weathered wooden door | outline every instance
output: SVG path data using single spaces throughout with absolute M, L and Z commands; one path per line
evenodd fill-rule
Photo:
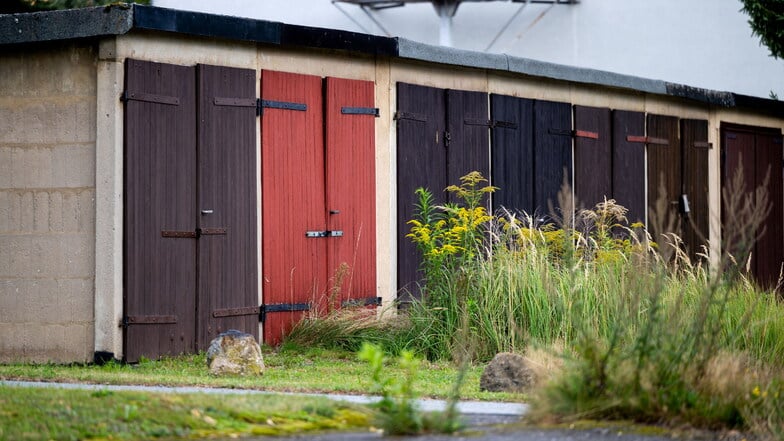
M 330 308 L 358 302 L 364 304 L 376 303 L 375 227 L 375 182 L 374 101 L 373 84 L 369 82 L 328 78 L 323 86 L 321 77 L 262 70 L 261 84 L 262 205 L 263 301 L 264 341 L 275 346 L 306 311 L 318 307 L 323 313 Z
M 328 286 L 331 297 L 341 306 L 374 305 L 378 303 L 376 278 L 375 175 L 375 119 L 379 111 L 374 106 L 374 82 L 327 77 L 325 82 L 326 92 L 326 172 L 327 230 L 335 233 L 327 240 L 328 252 Z
M 230 329 L 237 329 L 251 334 L 258 338 L 258 273 L 256 173 L 256 79 L 254 70 L 202 65 L 197 65 L 198 91 L 198 245 L 198 349 L 206 350 L 211 340 L 219 334 Z
M 676 117 L 649 114 L 647 122 L 647 137 L 638 141 L 647 144 L 648 184 L 647 188 L 648 208 L 648 227 L 657 242 L 664 243 L 663 233 L 676 233 L 681 239 L 689 258 L 696 259 L 704 250 L 708 235 L 708 157 L 711 146 L 707 141 L 708 125 L 707 120 L 680 120 Z
M 613 196 L 616 202 L 628 209 L 627 218 L 630 224 L 638 222 L 646 223 L 646 191 L 645 182 L 646 172 L 645 149 L 645 114 L 641 112 L 614 110 L 612 115 L 613 119 L 613 134 L 612 138 L 613 154 L 612 168 L 613 190 Z
M 161 355 L 193 352 L 196 348 L 196 281 L 197 243 L 189 234 L 196 231 L 197 212 L 196 185 L 196 133 L 195 68 L 129 60 L 126 64 L 124 198 L 124 356 L 127 361 L 136 361 L 142 356 L 153 358 Z
M 324 148 L 323 129 L 323 103 L 320 77 L 263 70 L 261 76 L 262 114 L 261 118 L 262 178 L 262 282 L 264 341 L 274 346 L 312 304 L 324 299 L 327 283 L 326 252 L 327 242 L 321 238 L 308 236 L 312 232 L 326 231 Z
M 692 260 L 699 258 L 700 254 L 705 254 L 704 246 L 707 242 L 709 235 L 709 214 L 708 197 L 709 193 L 708 170 L 709 152 L 712 147 L 708 142 L 708 120 L 683 119 L 680 121 L 681 127 L 681 145 L 683 162 L 682 177 L 682 195 L 678 202 L 678 206 L 683 218 L 682 239 L 689 255 Z
M 751 250 L 751 273 L 762 286 L 769 288 L 776 286 L 784 260 L 784 178 L 782 174 L 782 161 L 784 157 L 780 130 L 755 127 L 726 124 L 721 126 L 723 164 L 722 169 L 722 188 L 725 190 L 737 172 L 742 171 L 747 194 L 764 185 L 770 202 L 770 213 L 763 223 L 762 231 L 754 232 L 760 236 Z M 722 220 L 725 225 L 728 218 L 744 214 L 729 211 L 728 207 L 722 206 Z M 745 255 L 737 257 L 745 260 Z
M 415 247 L 406 236 L 409 231 L 408 221 L 413 219 L 417 199 L 413 191 L 423 186 L 433 193 L 435 203 L 453 202 L 444 190 L 449 185 L 459 185 L 461 177 L 472 171 L 479 171 L 486 178 L 490 177 L 489 128 L 489 112 L 486 93 L 434 88 L 403 83 L 397 83 L 397 161 L 398 255 L 398 300 L 404 303 L 410 300 L 409 294 L 418 298 L 421 278 L 419 267 L 421 260 Z
M 232 328 L 258 335 L 258 293 L 256 251 L 255 89 L 254 71 L 210 66 L 185 67 L 129 59 L 126 63 L 124 194 L 124 356 L 127 361 L 206 349 L 211 338 L 221 331 Z
M 491 153 L 493 168 L 493 185 L 499 188 L 493 199 L 494 209 L 505 208 L 513 213 L 523 211 L 534 218 L 535 222 L 546 221 L 551 213 L 549 207 L 558 208 L 557 196 L 565 179 L 571 185 L 572 179 L 572 137 L 571 106 L 566 103 L 533 100 L 494 94 L 491 98 L 493 135 Z
M 559 210 L 558 195 L 564 184 L 572 185 L 572 141 L 571 106 L 567 103 L 536 100 L 534 104 L 534 201 L 535 207 L 534 211 L 538 218 L 546 219 L 553 215 L 560 215 Z
M 656 242 L 664 243 L 663 233 L 673 233 L 682 236 L 678 202 L 682 192 L 682 161 L 678 130 L 678 117 L 648 114 L 647 119 L 647 137 L 643 142 L 647 144 L 647 190 L 649 230 Z
M 503 95 L 492 94 L 490 100 L 492 123 L 491 153 L 492 161 L 492 184 L 499 189 L 492 196 L 494 210 L 505 208 L 513 213 L 519 209 L 532 215 L 534 210 L 533 191 L 534 182 L 533 167 L 533 100 Z
M 403 302 L 410 301 L 409 295 L 418 296 L 421 277 L 419 273 L 420 260 L 416 247 L 406 235 L 409 231 L 408 220 L 413 219 L 417 199 L 414 192 L 419 187 L 427 188 L 433 193 L 435 204 L 441 204 L 447 201 L 444 190 L 447 185 L 447 167 L 444 140 L 446 112 L 444 90 L 430 87 L 401 83 L 397 83 L 397 112 L 395 118 L 397 122 L 397 257 L 398 300 Z
M 573 134 L 575 138 L 574 151 L 574 188 L 577 207 L 592 208 L 598 203 L 613 197 L 611 123 L 611 109 L 580 106 L 574 106 L 574 122 L 575 130 Z

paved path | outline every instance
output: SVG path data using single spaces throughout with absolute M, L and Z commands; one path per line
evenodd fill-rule
M 37 387 L 93 390 L 138 391 L 164 393 L 198 393 L 221 394 L 249 395 L 264 394 L 277 394 L 322 397 L 334 400 L 358 404 L 368 404 L 378 401 L 381 397 L 361 395 L 330 394 L 282 392 L 224 388 L 178 387 L 127 385 L 104 385 L 73 383 L 39 382 L 20 381 L 0 381 L 0 384 L 10 386 Z M 484 414 L 520 417 L 526 413 L 528 409 L 527 404 L 498 402 L 464 401 L 457 404 L 461 414 Z M 446 407 L 446 400 L 422 399 L 417 401 L 423 411 L 443 411 Z
M 599 428 L 587 430 L 547 430 L 523 427 L 517 424 L 528 409 L 528 405 L 515 403 L 464 401 L 458 404 L 458 408 L 468 426 L 467 430 L 455 435 L 427 435 L 399 438 L 408 441 L 552 441 L 672 441 L 672 436 L 650 436 L 627 433 L 621 428 Z M 15 381 L 0 381 L 0 385 L 11 386 L 95 390 L 130 391 L 139 391 L 163 393 L 200 393 L 246 395 L 279 394 L 323 397 L 334 400 L 360 404 L 373 403 L 381 398 L 372 396 L 305 393 L 294 393 L 222 388 L 180 387 L 121 385 L 106 385 L 70 383 Z M 242 438 L 246 440 L 267 441 L 290 441 L 295 440 L 318 441 L 378 441 L 382 439 L 397 439 L 390 437 L 385 438 L 378 432 L 356 432 L 350 433 L 306 434 L 283 437 Z M 419 399 L 420 408 L 425 411 L 436 411 L 443 410 L 447 404 L 444 400 Z M 715 440 L 715 437 L 708 436 L 704 438 L 689 438 L 693 439 Z

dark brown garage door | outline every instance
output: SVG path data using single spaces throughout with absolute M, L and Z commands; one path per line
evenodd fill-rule
M 206 66 L 186 67 L 128 59 L 126 63 L 124 194 L 124 356 L 127 361 L 136 361 L 142 356 L 153 358 L 163 355 L 205 350 L 211 338 L 230 327 L 258 335 L 258 306 L 255 159 L 255 73 L 251 70 Z
M 771 211 L 762 226 L 762 230 L 755 233 L 760 236 L 751 249 L 751 273 L 763 287 L 772 288 L 776 286 L 784 260 L 784 178 L 782 174 L 782 162 L 784 158 L 781 133 L 779 129 L 723 124 L 721 128 L 722 140 L 722 188 L 726 189 L 730 181 L 738 171 L 742 171 L 745 182 L 745 192 L 750 193 L 764 185 L 769 198 Z M 725 224 L 728 217 L 743 215 L 727 211 L 727 207 L 722 208 L 722 219 Z
M 421 277 L 418 270 L 421 261 L 414 246 L 406 235 L 409 231 L 407 222 L 414 217 L 414 206 L 417 201 L 413 191 L 423 186 L 432 192 L 436 204 L 442 204 L 450 198 L 443 190 L 450 184 L 460 185 L 459 178 L 472 171 L 479 171 L 486 178 L 490 177 L 489 128 L 489 113 L 486 93 L 455 90 L 448 90 L 402 83 L 397 83 L 397 161 L 398 279 L 399 301 L 406 302 L 410 300 L 409 295 L 418 296 Z

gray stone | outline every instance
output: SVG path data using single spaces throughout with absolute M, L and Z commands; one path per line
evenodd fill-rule
M 260 347 L 253 336 L 236 330 L 228 330 L 212 340 L 207 353 L 207 363 L 212 375 L 262 375 L 265 368 Z
M 527 390 L 533 386 L 536 379 L 534 373 L 527 365 L 525 358 L 519 354 L 509 353 L 498 353 L 488 365 L 483 372 L 480 379 L 480 391 L 521 393 Z

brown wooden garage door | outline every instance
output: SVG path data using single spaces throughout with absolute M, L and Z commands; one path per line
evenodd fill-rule
M 745 192 L 750 193 L 763 185 L 769 197 L 771 210 L 762 227 L 762 231 L 757 231 L 756 235 L 760 236 L 751 249 L 751 273 L 763 287 L 772 288 L 776 286 L 784 260 L 784 178 L 782 174 L 782 163 L 784 156 L 780 129 L 723 124 L 721 128 L 722 144 L 722 188 L 726 189 L 734 175 L 742 170 L 745 183 Z M 722 207 L 722 219 L 725 224 L 727 218 L 744 214 L 729 212 L 728 207 Z
M 126 63 L 124 193 L 124 356 L 127 361 L 136 361 L 142 356 L 153 358 L 163 355 L 205 350 L 211 338 L 221 331 L 233 328 L 258 335 L 255 164 L 255 76 L 252 70 L 206 66 L 186 67 L 129 59 Z

